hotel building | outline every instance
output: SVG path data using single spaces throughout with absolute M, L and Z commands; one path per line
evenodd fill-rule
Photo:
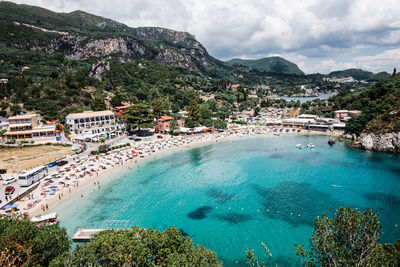
M 107 137 L 118 136 L 122 133 L 123 125 L 116 123 L 114 112 L 107 110 L 104 111 L 91 111 L 79 113 L 72 113 L 66 116 L 65 120 L 65 124 L 69 126 L 70 132 L 77 135 L 83 135 L 90 138 L 99 137 Z
M 8 140 L 26 140 L 45 141 L 49 142 L 56 141 L 56 128 L 55 124 L 41 124 L 41 116 L 38 114 L 26 114 L 24 115 L 19 115 L 8 118 L 9 126 L 7 131 L 4 135 L 4 138 Z

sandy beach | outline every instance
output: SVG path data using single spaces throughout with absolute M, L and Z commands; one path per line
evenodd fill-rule
M 206 145 L 215 142 L 232 140 L 241 137 L 263 135 L 319 134 L 338 135 L 334 133 L 326 133 L 306 131 L 296 131 L 284 132 L 274 131 L 274 128 L 252 126 L 254 127 L 245 127 L 218 133 L 206 133 L 197 135 L 172 137 L 168 135 L 164 135 L 162 139 L 154 137 L 137 142 L 131 142 L 131 146 L 126 147 L 99 155 L 89 155 L 76 161 L 65 167 L 59 169 L 56 175 L 43 179 L 37 189 L 17 203 L 21 214 L 27 215 L 31 218 L 37 216 L 47 214 L 51 212 L 57 211 L 57 206 L 68 199 L 79 194 L 83 197 L 92 190 L 97 190 L 106 184 L 135 168 L 139 168 L 142 164 L 165 155 L 165 153 Z

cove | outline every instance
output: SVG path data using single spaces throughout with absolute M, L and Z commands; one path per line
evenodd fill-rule
M 80 228 L 124 227 L 134 225 L 162 230 L 174 225 L 195 241 L 215 251 L 226 266 L 245 266 L 246 259 L 245 250 L 249 248 L 255 249 L 257 258 L 262 260 L 263 250 L 260 244 L 264 242 L 273 254 L 272 259 L 279 265 L 300 266 L 295 253 L 295 243 L 308 244 L 316 217 L 327 210 L 331 214 L 341 206 L 363 209 L 368 207 L 378 214 L 383 233 L 383 242 L 393 242 L 400 237 L 400 174 L 400 157 L 396 155 L 353 150 L 343 143 L 336 143 L 333 147 L 327 144 L 328 136 L 304 135 L 250 137 L 221 142 L 167 154 L 160 158 L 146 163 L 140 168 L 113 174 L 112 181 L 98 190 L 86 194 L 84 198 L 77 196 L 65 201 L 56 208 L 61 222 L 71 236 Z M 317 145 L 314 149 L 295 149 L 297 143 Z

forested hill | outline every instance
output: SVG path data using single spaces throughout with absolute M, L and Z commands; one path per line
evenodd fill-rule
M 295 64 L 291 62 L 280 57 L 269 57 L 255 60 L 233 59 L 226 62 L 228 64 L 234 66 L 242 66 L 246 67 L 250 69 L 254 69 L 259 71 L 268 72 L 287 74 L 304 75 L 304 72 Z
M 79 11 L 68 13 L 57 13 L 43 8 L 7 2 L 0 2 L 0 45 L 24 49 L 54 53 L 59 52 L 70 59 L 80 60 L 93 58 L 101 59 L 111 57 L 121 61 L 129 61 L 137 59 L 144 59 L 156 61 L 163 65 L 181 68 L 187 71 L 206 75 L 221 74 L 222 69 L 226 73 L 226 64 L 210 56 L 204 47 L 189 33 L 154 27 L 132 28 L 109 19 Z
M 335 109 L 362 110 L 363 113 L 359 116 L 352 118 L 348 123 L 347 127 L 349 132 L 359 134 L 362 132 L 381 133 L 400 132 L 400 74 L 394 74 L 385 80 L 375 83 L 371 86 L 366 88 L 362 88 L 354 92 L 342 92 L 333 98 Z
M 346 69 L 348 70 L 336 71 L 329 73 L 329 76 L 334 77 L 346 77 L 350 76 L 357 80 L 362 81 L 360 80 L 374 81 L 378 81 L 383 80 L 389 77 L 390 75 L 389 73 L 385 72 L 380 72 L 376 74 L 375 74 L 371 72 L 360 69 Z

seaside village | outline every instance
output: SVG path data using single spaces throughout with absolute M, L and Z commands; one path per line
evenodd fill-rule
M 129 168 L 135 168 L 141 159 L 151 155 L 156 156 L 157 152 L 207 142 L 215 142 L 219 139 L 229 137 L 237 137 L 262 134 L 267 135 L 325 133 L 332 135 L 339 135 L 343 134 L 348 119 L 362 112 L 355 110 L 341 110 L 335 111 L 335 118 L 323 118 L 315 115 L 301 114 L 296 117 L 290 117 L 292 109 L 286 108 L 274 108 L 262 109 L 257 116 L 253 116 L 253 111 L 246 111 L 234 113 L 229 120 L 226 129 L 216 129 L 205 127 L 186 128 L 184 121 L 186 113 L 181 111 L 182 120 L 177 120 L 178 127 L 174 134 L 170 134 L 170 126 L 174 118 L 170 116 L 162 116 L 158 118 L 153 129 L 146 129 L 146 136 L 130 135 L 126 125 L 125 113 L 129 106 L 119 106 L 115 110 L 91 111 L 67 114 L 64 124 L 54 121 L 44 121 L 40 114 L 23 114 L 0 119 L 1 142 L 2 146 L 26 147 L 45 146 L 59 146 L 64 148 L 65 153 L 59 156 L 57 160 L 41 163 L 36 166 L 24 167 L 18 157 L 11 155 L 6 161 L 10 164 L 0 170 L 1 179 L 0 192 L 0 214 L 14 216 L 27 216 L 39 223 L 53 223 L 58 219 L 52 208 L 67 195 L 77 190 L 87 183 L 100 187 L 100 177 L 104 172 L 125 164 Z M 99 153 L 104 144 L 108 148 Z M 29 157 L 34 158 L 35 154 Z

